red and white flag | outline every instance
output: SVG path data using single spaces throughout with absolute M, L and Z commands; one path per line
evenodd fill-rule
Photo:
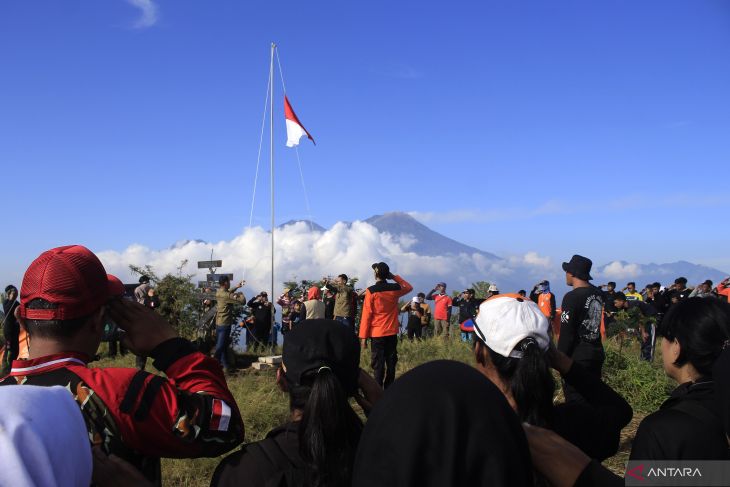
M 286 147 L 293 147 L 299 145 L 301 137 L 306 136 L 316 145 L 310 133 L 305 129 L 292 108 L 286 94 L 285 96 L 284 103 L 287 134 L 287 140 Z

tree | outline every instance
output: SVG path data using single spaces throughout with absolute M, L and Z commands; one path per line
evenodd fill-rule
M 150 264 L 142 267 L 133 265 L 129 266 L 131 272 L 136 275 L 147 275 L 154 286 L 160 301 L 158 312 L 166 318 L 171 324 L 177 328 L 179 334 L 189 338 L 193 337 L 196 323 L 200 314 L 198 293 L 192 281 L 194 274 L 184 274 L 183 269 L 187 264 L 187 260 L 183 260 L 178 267 L 176 274 L 167 274 L 162 277 L 158 276 Z
M 491 283 L 486 281 L 479 281 L 472 283 L 471 288 L 475 290 L 475 298 L 480 299 L 485 299 L 488 295 L 488 290 Z

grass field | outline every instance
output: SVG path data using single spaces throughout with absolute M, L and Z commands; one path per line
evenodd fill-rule
M 628 456 L 635 431 L 643 417 L 656 410 L 673 387 L 671 380 L 666 377 L 661 367 L 660 356 L 651 364 L 638 360 L 638 343 L 624 346 L 622 350 L 611 340 L 606 345 L 607 360 L 604 366 L 604 380 L 625 397 L 634 409 L 634 418 L 622 433 L 621 447 L 618 454 L 604 462 L 606 466 L 623 476 L 623 468 Z M 273 371 L 256 371 L 245 368 L 229 379 L 229 386 L 238 403 L 244 419 L 247 442 L 259 440 L 271 429 L 286 421 L 288 416 L 288 399 L 276 386 Z M 437 359 L 451 359 L 473 364 L 470 346 L 455 340 L 427 339 L 420 342 L 402 341 L 399 345 L 398 375 L 422 363 Z M 163 459 L 163 485 L 197 487 L 208 486 L 212 474 L 220 458 L 202 458 L 181 460 Z M 102 359 L 96 366 L 123 366 L 134 367 L 134 356 L 128 355 L 114 360 Z M 363 351 L 361 363 L 369 371 L 369 351 Z M 558 391 L 556 401 L 562 400 L 562 392 Z

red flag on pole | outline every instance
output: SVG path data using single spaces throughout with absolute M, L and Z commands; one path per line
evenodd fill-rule
M 285 95 L 284 103 L 287 135 L 287 147 L 293 147 L 299 145 L 301 137 L 306 136 L 316 145 L 315 141 L 309 132 L 305 129 L 292 108 L 287 96 Z

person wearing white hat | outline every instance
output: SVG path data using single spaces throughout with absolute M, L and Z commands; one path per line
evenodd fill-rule
M 490 297 L 495 296 L 500 294 L 499 290 L 496 284 L 490 284 L 489 288 L 488 289 L 487 297 Z
M 407 330 L 407 335 L 410 340 L 416 338 L 420 339 L 422 336 L 422 319 L 424 314 L 419 297 L 415 296 L 400 309 L 401 313 L 408 313 L 408 319 L 406 328 Z
M 552 345 L 548 333 L 548 320 L 534 302 L 517 294 L 505 294 L 492 297 L 481 304 L 474 326 L 476 367 L 500 389 L 523 422 L 551 429 L 597 460 L 602 460 L 615 454 L 618 449 L 621 429 L 631 420 L 632 410 L 628 403 L 612 389 Z M 565 382 L 580 392 L 586 400 L 553 405 L 555 383 L 549 367 L 558 371 Z

